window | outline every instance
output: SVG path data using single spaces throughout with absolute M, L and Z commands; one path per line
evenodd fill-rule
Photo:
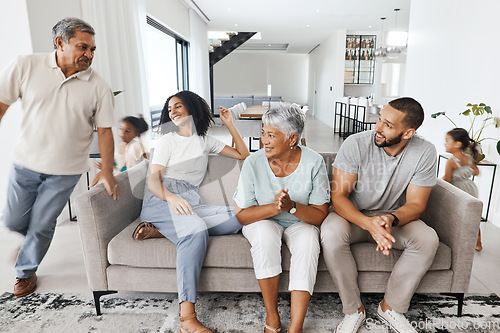
M 147 17 L 147 26 L 146 37 L 148 70 L 149 86 L 149 102 L 151 111 L 157 110 L 161 110 L 167 98 L 179 91 L 189 89 L 188 78 L 188 49 L 189 43 L 184 40 L 167 29 L 162 25 L 151 18 Z

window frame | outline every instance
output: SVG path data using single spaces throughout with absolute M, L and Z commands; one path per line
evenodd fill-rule
M 177 82 L 177 90 L 180 91 L 185 90 L 189 90 L 189 42 L 185 40 L 148 15 L 147 16 L 147 24 L 152 27 L 162 32 L 175 39 L 176 45 L 175 49 L 176 55 Z

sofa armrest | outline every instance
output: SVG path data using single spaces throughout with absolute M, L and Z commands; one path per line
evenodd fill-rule
M 114 200 L 106 192 L 104 186 L 100 184 L 76 197 L 76 208 L 86 270 L 89 286 L 92 291 L 108 290 L 106 273 L 106 269 L 109 265 L 107 254 L 107 248 L 109 241 L 128 225 L 139 217 L 141 210 L 145 186 L 145 180 L 148 168 L 147 160 L 134 167 L 116 176 L 116 180 L 120 186 L 121 192 L 118 200 Z
M 453 278 L 450 292 L 459 293 L 463 293 L 468 291 L 472 266 L 482 210 L 482 202 L 452 185 L 438 178 L 436 186 L 432 190 L 426 209 L 422 215 L 421 218 L 425 223 L 435 229 L 439 237 L 440 241 L 450 247 L 452 252 L 452 263 L 451 268 L 453 272 Z

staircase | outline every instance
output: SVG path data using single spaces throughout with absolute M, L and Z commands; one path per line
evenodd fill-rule
M 223 38 L 209 39 L 209 61 L 210 83 L 211 104 L 212 112 L 214 108 L 214 99 L 213 66 L 219 61 L 229 54 L 248 40 L 257 33 L 255 32 L 227 32 L 227 39 L 225 35 Z
M 210 68 L 226 56 L 248 40 L 257 33 L 255 32 L 228 32 L 227 34 L 228 38 L 216 39 L 209 39 L 209 51 L 210 53 L 209 60 Z

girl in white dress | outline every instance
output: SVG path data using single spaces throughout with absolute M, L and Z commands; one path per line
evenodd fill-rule
M 148 130 L 148 125 L 142 116 L 140 117 L 128 116 L 121 120 L 119 128 L 119 136 L 121 141 L 118 149 L 118 153 L 116 157 L 117 166 L 121 172 L 140 163 L 144 159 L 149 157 L 144 146 L 142 143 L 140 136 Z
M 468 132 L 462 128 L 455 128 L 446 134 L 445 144 L 446 152 L 451 153 L 453 156 L 446 162 L 445 173 L 443 179 L 473 196 L 477 198 L 478 196 L 478 189 L 470 177 L 479 175 L 479 171 L 477 165 L 479 154 L 476 148 L 477 144 L 474 140 L 470 139 Z M 476 246 L 476 250 L 482 250 L 481 236 L 480 229 L 479 231 Z M 471 150 L 472 156 L 464 152 L 469 148 Z

